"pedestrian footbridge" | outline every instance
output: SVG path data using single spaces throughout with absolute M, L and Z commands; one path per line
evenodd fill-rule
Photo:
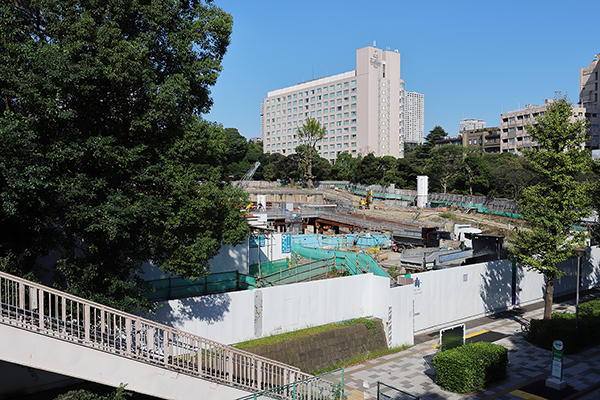
M 297 368 L 246 352 L 127 313 L 4 273 L 0 271 L 0 360 L 16 364 L 115 387 L 126 382 L 128 390 L 161 398 L 176 399 L 235 399 L 254 393 L 289 384 L 310 377 Z

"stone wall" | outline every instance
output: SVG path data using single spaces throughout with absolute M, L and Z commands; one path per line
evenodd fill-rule
M 252 348 L 245 348 L 244 350 L 300 368 L 304 372 L 310 373 L 318 369 L 327 367 L 348 360 L 357 355 L 364 355 L 369 352 L 388 348 L 381 319 L 371 319 L 373 325 L 370 330 L 363 322 L 355 325 L 341 325 L 337 328 L 290 340 L 271 346 L 260 346 Z

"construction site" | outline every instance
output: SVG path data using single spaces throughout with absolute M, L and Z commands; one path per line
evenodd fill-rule
M 383 269 L 395 278 L 399 275 L 431 269 L 504 258 L 506 243 L 515 231 L 525 227 L 525 223 L 516 215 L 514 204 L 508 200 L 505 209 L 483 209 L 481 204 L 465 201 L 467 196 L 456 196 L 437 202 L 427 202 L 426 207 L 416 207 L 415 203 L 416 193 L 396 193 L 394 189 L 330 183 L 311 191 L 299 188 L 266 188 L 250 187 L 246 188 L 252 202 L 248 209 L 248 221 L 257 232 L 267 232 L 322 235 L 324 241 L 341 236 L 337 249 L 358 252 L 368 251 Z M 374 237 L 378 235 L 385 238 L 368 242 L 374 245 L 366 247 L 359 244 L 359 238 Z M 344 235 L 351 235 L 352 239 L 344 240 Z

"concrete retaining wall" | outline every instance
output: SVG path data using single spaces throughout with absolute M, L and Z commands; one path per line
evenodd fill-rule
M 355 356 L 364 355 L 369 352 L 388 348 L 381 319 L 372 319 L 374 324 L 372 329 L 367 328 L 362 322 L 355 325 L 342 325 L 335 329 L 290 340 L 270 346 L 260 346 L 252 348 L 245 348 L 244 350 L 300 368 L 304 372 L 310 373 L 318 369 L 327 367 L 350 359 Z

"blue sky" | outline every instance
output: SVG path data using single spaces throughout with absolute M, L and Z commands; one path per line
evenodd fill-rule
M 406 90 L 425 94 L 425 136 L 435 125 L 440 125 L 451 135 L 457 135 L 461 118 L 476 118 L 486 120 L 488 127 L 500 125 L 500 113 L 520 108 L 529 103 L 540 104 L 560 91 L 573 102 L 578 101 L 579 69 L 588 65 L 600 51 L 600 0 L 578 1 L 536 0 L 504 1 L 378 1 L 284 1 L 213 0 L 215 4 L 234 16 L 234 24 L 231 44 L 223 62 L 223 71 L 212 93 L 215 105 L 205 118 L 236 129 L 247 138 L 260 136 L 260 103 L 269 91 L 294 85 L 306 80 L 355 70 L 355 50 L 376 43 L 379 49 L 397 49 L 401 54 L 401 77 L 405 80 Z

